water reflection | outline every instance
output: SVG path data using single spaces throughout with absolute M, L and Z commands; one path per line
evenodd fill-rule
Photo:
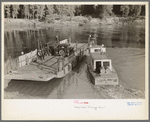
M 83 43 L 87 43 L 89 34 L 97 34 L 98 36 L 98 44 L 103 44 L 107 47 L 115 48 L 113 47 L 125 48 L 129 47 L 134 48 L 145 48 L 145 28 L 138 26 L 121 26 L 105 25 L 97 26 L 99 25 L 93 26 L 90 25 L 86 26 L 74 27 L 66 26 L 60 25 L 62 26 L 59 26 L 48 28 L 39 29 L 22 31 L 12 30 L 14 31 L 5 31 L 4 36 L 4 59 L 6 62 L 5 64 L 12 69 L 16 67 L 17 66 L 16 61 L 16 57 L 20 56 L 22 51 L 25 53 L 27 53 L 37 48 L 38 46 L 38 41 L 41 45 L 49 42 L 53 43 L 54 42 L 56 38 L 55 37 L 58 33 L 60 40 L 71 37 L 72 42 L 76 42 L 77 41 Z M 60 99 L 62 98 L 65 91 L 73 82 L 76 82 L 76 88 L 78 85 L 78 81 L 79 80 L 75 81 L 73 76 L 72 78 L 69 72 L 69 74 L 63 78 L 59 79 L 54 79 L 48 82 L 44 82 L 20 81 L 13 81 L 13 80 L 9 82 L 8 87 L 6 87 L 5 92 L 17 92 L 20 94 L 28 95 L 31 97 L 36 98 L 38 97 L 43 98 Z M 75 72 L 80 74 L 82 71 L 81 67 L 85 66 L 85 60 L 87 59 L 83 59 L 80 63 L 74 70 Z M 5 73 L 10 70 L 9 69 L 5 69 Z M 12 63 L 8 60 L 12 60 L 13 59 Z M 107 93 L 107 88 L 106 91 Z
M 12 30 L 14 31 L 5 31 L 4 36 L 5 58 L 4 56 L 5 61 L 7 60 L 10 55 L 12 59 L 20 55 L 23 50 L 26 53 L 37 48 L 38 44 L 39 41 L 41 45 L 47 43 L 45 42 L 49 42 L 53 43 L 54 40 L 55 42 L 55 37 L 58 33 L 60 40 L 71 37 L 73 43 L 77 41 L 83 43 L 83 42 L 87 42 L 88 36 L 88 35 L 92 33 L 98 35 L 98 44 L 102 44 L 102 43 L 107 47 L 121 47 L 119 48 L 126 47 L 141 48 L 145 48 L 145 28 L 137 26 L 133 26 L 125 25 L 127 26 L 117 25 L 105 25 L 97 26 L 99 25 L 93 26 L 95 25 L 81 26 L 77 27 L 75 26 L 73 27 L 61 25 L 62 26 L 59 26 L 48 28 L 39 29 L 22 31 Z

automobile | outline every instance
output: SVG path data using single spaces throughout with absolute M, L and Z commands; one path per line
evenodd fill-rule
M 65 57 L 67 56 L 67 57 L 72 54 L 74 53 L 74 48 L 69 46 L 71 45 L 67 43 L 62 43 L 64 44 L 59 44 L 55 46 L 50 46 L 52 56 L 53 55 L 57 55 Z

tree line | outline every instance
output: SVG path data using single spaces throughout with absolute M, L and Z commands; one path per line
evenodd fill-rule
M 145 14 L 145 5 L 46 5 L 30 4 L 26 4 L 24 5 L 4 5 L 4 12 L 5 18 L 13 18 L 13 19 L 17 18 L 36 19 L 40 19 L 44 18 L 48 15 L 54 15 L 52 14 L 71 16 L 89 16 L 103 18 L 110 16 L 122 16 L 126 17 L 130 16 L 135 17 L 140 16 L 144 16 Z

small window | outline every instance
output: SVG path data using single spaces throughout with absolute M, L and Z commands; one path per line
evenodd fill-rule
M 110 66 L 110 62 L 108 60 L 107 62 L 103 62 L 103 65 L 106 70 L 108 66 L 109 68 Z
M 100 52 L 100 49 L 95 49 L 95 52 Z

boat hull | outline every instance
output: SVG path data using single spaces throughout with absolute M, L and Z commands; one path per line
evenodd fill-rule
M 111 67 L 112 69 L 113 70 L 109 73 L 103 73 L 97 74 L 94 70 L 93 72 L 93 67 L 91 66 L 90 59 L 91 58 L 89 54 L 87 57 L 87 68 L 90 78 L 91 82 L 95 85 L 119 85 L 119 79 L 117 73 L 113 67 Z
M 117 74 L 118 73 L 110 74 L 112 75 L 108 74 L 110 75 L 101 74 L 97 74 L 90 70 L 90 66 L 87 66 L 88 71 L 90 78 L 91 82 L 95 85 L 119 85 L 119 80 Z

